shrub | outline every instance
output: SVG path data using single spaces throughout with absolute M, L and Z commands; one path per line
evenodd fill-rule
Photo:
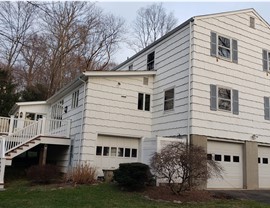
M 26 172 L 27 177 L 31 182 L 38 183 L 50 183 L 55 180 L 58 179 L 59 179 L 60 173 L 58 167 L 54 165 L 46 164 L 48 165 L 42 165 L 31 166 Z
M 169 185 L 171 189 L 175 194 L 179 194 L 183 191 L 199 186 L 202 181 L 205 181 L 209 178 L 213 176 L 221 176 L 222 168 L 219 163 L 213 160 L 207 160 L 207 154 L 203 148 L 195 145 L 188 145 L 184 143 L 180 142 L 173 142 L 162 148 L 159 153 L 155 153 L 151 159 L 150 165 L 156 176 L 161 179 L 165 179 Z
M 129 190 L 139 190 L 145 188 L 146 185 L 151 183 L 151 181 L 153 178 L 152 174 L 150 172 L 149 166 L 141 163 L 123 163 L 119 165 L 119 169 L 115 170 L 114 173 L 114 179 L 119 185 L 128 189 Z
M 90 164 L 85 162 L 86 163 L 79 164 L 70 170 L 68 172 L 65 176 L 65 181 L 67 182 L 71 182 L 75 184 L 92 184 L 96 182 L 96 169 L 92 167 L 91 166 Z

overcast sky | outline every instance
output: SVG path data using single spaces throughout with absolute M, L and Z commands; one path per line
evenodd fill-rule
M 173 12 L 175 16 L 178 20 L 178 25 L 193 16 L 215 13 L 229 11 L 244 9 L 249 8 L 253 8 L 270 24 L 270 2 L 264 1 L 266 2 L 220 2 L 222 3 L 214 2 L 179 2 L 175 1 L 173 2 L 163 2 L 163 6 L 167 12 Z M 154 2 L 141 2 L 143 1 L 135 2 L 131 2 L 124 1 L 120 2 L 98 2 L 96 5 L 102 8 L 105 12 L 109 12 L 113 14 L 121 17 L 126 20 L 127 25 L 131 25 L 133 20 L 136 18 L 136 12 L 140 7 L 144 7 L 153 3 Z M 127 45 L 122 44 L 119 53 L 115 54 L 113 58 L 115 62 L 120 63 L 124 61 L 129 57 L 135 54 L 132 50 L 128 49 Z

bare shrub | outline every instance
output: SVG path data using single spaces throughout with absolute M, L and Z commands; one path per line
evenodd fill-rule
M 66 174 L 64 179 L 65 179 L 66 182 L 71 182 L 75 184 L 92 184 L 96 182 L 96 168 L 92 167 L 90 164 L 85 162 L 85 163 L 78 164 L 78 165 L 73 168 Z
M 60 174 L 59 170 L 57 166 L 48 164 L 49 165 L 45 165 L 39 166 L 41 165 L 32 166 L 26 171 L 27 177 L 31 182 L 38 183 L 50 183 L 60 178 Z
M 221 173 L 223 170 L 219 163 L 213 160 L 207 160 L 207 154 L 203 148 L 199 146 L 193 145 L 188 145 L 184 143 L 180 142 L 175 142 L 169 144 L 163 148 L 161 150 L 159 153 L 155 153 L 151 159 L 150 167 L 151 167 L 157 177 L 161 179 L 165 179 L 168 183 L 172 191 L 176 194 L 180 194 L 181 192 L 189 189 L 198 187 L 202 181 L 204 181 L 213 176 L 221 176 Z

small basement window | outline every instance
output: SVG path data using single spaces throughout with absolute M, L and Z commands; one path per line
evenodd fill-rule
M 132 149 L 132 151 L 131 156 L 135 158 L 137 157 L 137 149 Z
M 111 156 L 116 156 L 117 150 L 117 148 L 115 147 L 111 147 Z
M 263 164 L 268 164 L 268 158 L 263 158 L 262 161 Z
M 221 161 L 221 155 L 215 155 L 215 161 Z
M 130 157 L 130 148 L 125 148 L 125 157 Z
M 239 162 L 240 160 L 239 156 L 233 156 L 233 162 Z
M 102 146 L 97 146 L 96 149 L 96 155 L 102 155 Z
M 207 160 L 212 160 L 212 154 L 207 154 Z
M 259 156 L 258 161 L 259 165 L 261 162 L 261 158 Z
M 109 156 L 109 149 L 111 148 L 107 147 L 104 147 L 103 150 L 103 156 Z
M 231 160 L 231 156 L 229 155 L 224 155 L 224 162 L 230 162 Z
M 124 149 L 125 148 L 118 148 L 118 157 L 123 157 Z

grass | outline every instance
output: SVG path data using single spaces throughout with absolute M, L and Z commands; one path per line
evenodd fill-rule
M 5 191 L 0 192 L 0 207 L 7 208 L 18 208 L 16 207 L 25 208 L 37 207 L 42 208 L 67 208 L 71 207 L 90 208 L 102 208 L 106 207 L 113 208 L 139 208 L 143 207 L 148 208 L 174 208 L 172 207 L 195 208 L 199 207 L 202 208 L 265 208 L 270 206 L 251 201 L 230 200 L 222 201 L 220 200 L 207 203 L 197 203 L 179 204 L 151 201 L 146 199 L 138 193 L 129 193 L 120 191 L 115 185 L 105 184 L 86 186 L 86 185 L 75 187 L 58 188 L 51 186 L 30 186 L 28 182 L 24 180 L 12 182 Z

